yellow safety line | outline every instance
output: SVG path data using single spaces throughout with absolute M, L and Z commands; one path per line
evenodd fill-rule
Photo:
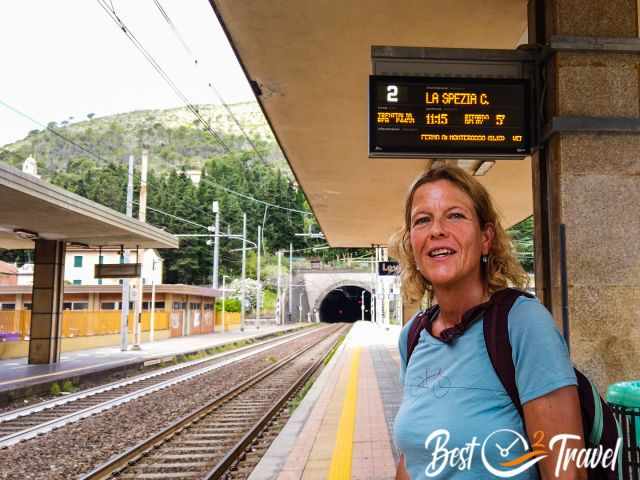
M 352 455 L 356 408 L 359 365 L 360 361 L 361 347 L 357 347 L 354 351 L 352 357 L 350 373 L 345 397 L 336 436 L 336 441 L 334 449 L 328 478 L 331 480 L 347 480 L 351 478 Z

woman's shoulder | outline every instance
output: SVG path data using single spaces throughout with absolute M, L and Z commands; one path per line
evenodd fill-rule
M 407 358 L 406 357 L 408 344 L 409 333 L 413 325 L 424 312 L 423 310 L 418 310 L 406 323 L 402 328 L 399 335 L 398 341 L 398 345 L 400 353 L 403 359 Z
M 541 304 L 539 300 L 535 297 L 531 297 L 522 295 L 517 298 L 509 312 L 509 328 L 514 327 L 516 328 L 525 326 L 526 323 L 532 323 L 538 325 L 556 325 L 550 313 L 545 306 Z
M 528 297 L 523 295 L 516 300 L 508 314 L 508 330 L 510 341 L 514 347 L 523 342 L 529 343 L 533 342 L 537 343 L 539 342 L 543 343 L 547 340 L 555 339 L 561 336 L 560 332 L 556 323 L 552 316 L 545 306 L 535 297 Z

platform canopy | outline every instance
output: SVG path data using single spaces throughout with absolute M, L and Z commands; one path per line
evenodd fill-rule
M 368 159 L 368 83 L 371 72 L 371 46 L 376 45 L 396 46 L 512 49 L 526 41 L 527 11 L 526 0 L 460 0 L 453 2 L 434 0 L 379 1 L 361 0 L 316 2 L 307 0 L 258 1 L 210 0 L 247 75 L 259 89 L 258 100 L 300 185 L 303 189 L 329 243 L 336 247 L 363 247 L 386 244 L 391 233 L 402 224 L 402 206 L 407 188 L 414 177 L 433 164 L 428 159 Z M 508 226 L 533 214 L 530 158 L 522 160 L 500 160 L 480 179 L 491 191 Z M 460 165 L 472 172 L 479 166 L 477 161 L 464 161 Z
M 123 246 L 131 248 L 178 248 L 178 239 L 169 233 L 132 218 L 80 196 L 59 188 L 7 165 L 0 163 L 0 248 L 9 249 L 34 249 L 34 239 L 61 240 L 88 246 Z

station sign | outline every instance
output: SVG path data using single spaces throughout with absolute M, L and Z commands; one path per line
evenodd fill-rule
M 378 275 L 382 276 L 386 276 L 399 275 L 400 273 L 400 267 L 399 263 L 391 261 L 383 261 L 378 263 Z
M 529 103 L 531 97 L 528 79 L 489 79 L 395 76 L 370 76 L 369 135 L 369 156 L 374 157 L 442 157 L 465 158 L 500 157 L 521 158 L 531 153 L 531 125 Z
M 140 263 L 125 263 L 119 264 L 96 264 L 95 266 L 94 277 L 98 279 L 101 278 L 137 278 L 141 276 L 142 266 Z

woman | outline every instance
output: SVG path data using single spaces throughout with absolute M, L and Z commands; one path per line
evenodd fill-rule
M 398 342 L 402 361 L 401 374 L 405 393 L 394 424 L 394 440 L 401 454 L 397 479 L 441 478 L 464 479 L 497 478 L 490 468 L 503 472 L 516 470 L 525 463 L 528 444 L 536 449 L 548 447 L 550 438 L 557 434 L 577 434 L 581 439 L 568 441 L 567 447 L 583 449 L 581 417 L 575 377 L 566 346 L 549 313 L 537 300 L 521 296 L 509 311 L 509 338 L 512 348 L 519 396 L 523 407 L 525 430 L 522 419 L 499 380 L 486 351 L 481 318 L 470 324 L 451 341 L 449 328 L 458 327 L 466 311 L 489 300 L 493 293 L 508 286 L 523 288 L 527 277 L 513 254 L 509 239 L 500 222 L 489 195 L 482 185 L 459 167 L 443 167 L 424 172 L 412 185 L 405 206 L 405 224 L 392 243 L 402 267 L 403 289 L 408 300 L 419 301 L 426 294 L 439 305 L 437 312 L 423 332 L 407 366 L 407 338 L 411 320 L 403 329 Z M 547 456 L 536 464 L 508 478 L 587 478 L 571 463 L 555 477 L 559 448 L 547 449 Z

